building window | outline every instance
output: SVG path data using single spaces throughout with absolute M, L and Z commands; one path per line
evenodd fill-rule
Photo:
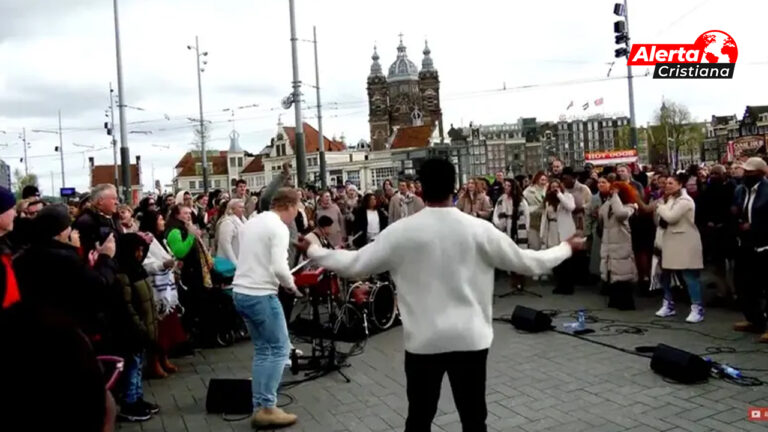
M 257 176 L 254 181 L 255 188 L 256 187 L 260 187 L 258 188 L 265 186 L 265 180 L 263 176 Z
M 347 171 L 346 174 L 346 181 L 350 182 L 356 186 L 358 188 L 362 187 L 361 186 L 360 181 L 360 173 L 359 169 L 354 171 Z
M 189 189 L 192 190 L 196 189 L 196 181 L 192 180 L 194 181 L 189 181 Z
M 387 167 L 383 168 L 376 168 L 372 170 L 372 183 L 375 188 L 382 187 L 383 183 L 386 179 L 392 180 L 395 176 L 395 169 L 392 167 Z
M 198 189 L 202 190 L 203 188 L 204 190 L 204 184 L 203 180 L 199 180 L 198 183 Z
M 234 157 L 230 157 L 229 159 L 229 163 L 230 167 L 235 167 L 236 165 L 236 158 Z
M 221 180 L 217 179 L 218 180 L 214 180 L 214 187 L 216 188 L 220 188 L 221 186 Z
M 312 157 L 307 158 L 307 166 L 310 167 L 318 166 L 319 164 L 318 157 L 316 156 Z

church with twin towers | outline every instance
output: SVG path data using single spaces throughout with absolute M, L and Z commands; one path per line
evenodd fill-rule
M 395 59 L 385 75 L 379 62 L 380 58 L 375 45 L 372 57 L 373 61 L 367 81 L 367 88 L 369 107 L 370 144 L 372 150 L 385 150 L 399 129 L 414 127 L 430 127 L 433 134 L 436 129 L 442 141 L 443 135 L 442 114 L 440 100 L 440 84 L 438 72 L 434 65 L 429 47 L 425 40 L 421 70 L 408 57 L 401 33 Z

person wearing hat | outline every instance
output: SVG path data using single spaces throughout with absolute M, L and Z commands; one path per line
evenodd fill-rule
M 0 309 L 5 309 L 9 307 L 20 300 L 20 295 L 12 263 L 12 255 L 7 236 L 13 229 L 16 212 L 15 206 L 16 202 L 14 195 L 7 188 L 0 187 Z
M 768 343 L 768 333 L 766 329 L 766 315 L 768 311 L 768 302 L 761 306 L 768 298 L 768 286 L 760 269 L 768 259 L 768 181 L 765 177 L 768 166 L 764 160 L 758 157 L 751 157 L 743 164 L 744 174 L 741 185 L 736 191 L 735 204 L 731 211 L 736 215 L 739 244 L 735 260 L 734 281 L 741 308 L 746 320 L 735 324 L 733 330 L 762 333 L 759 342 Z
M 13 266 L 18 282 L 19 291 L 24 302 L 37 307 L 62 313 L 72 319 L 84 333 L 93 341 L 100 340 L 104 329 L 103 320 L 104 311 L 103 306 L 104 296 L 107 289 L 114 282 L 116 268 L 112 258 L 115 253 L 115 245 L 114 236 L 97 246 L 92 269 L 79 254 L 80 241 L 78 232 L 72 230 L 67 205 L 57 204 L 43 208 L 33 222 L 34 234 L 30 246 L 14 259 Z
M 21 198 L 23 199 L 34 198 L 39 198 L 40 194 L 39 190 L 36 186 L 32 185 L 26 185 L 22 190 L 22 194 Z

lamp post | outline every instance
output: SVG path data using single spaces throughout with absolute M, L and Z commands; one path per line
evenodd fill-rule
M 127 139 L 127 134 L 125 112 L 125 95 L 123 83 L 121 48 L 119 26 L 118 0 L 113 0 L 114 21 L 116 52 L 117 82 L 118 88 L 118 103 L 121 150 L 121 169 L 122 175 L 123 197 L 125 203 L 132 204 L 130 169 L 130 154 Z
M 301 107 L 301 82 L 299 78 L 298 60 L 297 43 L 294 6 L 295 0 L 289 0 L 289 5 L 291 40 L 292 56 L 293 82 L 292 80 L 293 91 L 291 97 L 295 112 L 295 144 L 297 175 L 298 185 L 303 186 L 306 182 L 307 177 L 306 156 Z
M 208 53 L 207 51 L 200 53 L 198 36 L 195 36 L 195 44 L 193 48 L 190 44 L 186 47 L 190 50 L 194 49 L 196 56 L 196 68 L 198 85 L 199 107 L 199 131 L 201 147 L 201 151 L 202 173 L 204 186 L 203 190 L 206 195 L 208 192 L 208 176 L 207 159 L 205 138 L 205 129 L 203 113 L 202 87 L 201 84 L 201 73 L 205 71 L 204 66 L 207 65 L 207 60 L 202 60 L 203 67 L 201 67 L 201 57 L 207 57 Z
M 624 57 L 628 59 L 630 48 L 629 23 L 628 16 L 627 0 L 623 0 L 623 4 L 617 2 L 614 6 L 614 14 L 625 19 L 614 22 L 615 43 L 618 45 L 623 45 L 623 47 L 617 48 L 614 52 L 616 58 Z M 627 77 L 630 117 L 630 141 L 632 149 L 637 149 L 638 140 L 636 122 L 634 102 L 633 77 L 631 65 L 627 64 Z

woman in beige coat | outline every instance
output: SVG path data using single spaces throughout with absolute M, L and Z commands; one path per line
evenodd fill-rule
M 479 181 L 475 179 L 470 179 L 467 185 L 467 192 L 463 194 L 457 203 L 457 207 L 463 212 L 482 219 L 490 220 L 493 209 L 492 205 L 488 196 L 484 193 Z
M 662 307 L 655 315 L 662 317 L 669 317 L 676 314 L 673 298 L 670 287 L 671 277 L 673 273 L 687 286 L 691 301 L 691 311 L 686 321 L 690 323 L 702 322 L 704 314 L 699 276 L 700 271 L 703 267 L 702 246 L 700 235 L 694 221 L 695 209 L 694 201 L 686 192 L 683 187 L 686 183 L 685 174 L 671 176 L 667 179 L 664 203 L 657 206 L 656 213 L 659 223 L 659 227 L 663 230 L 661 236 L 661 253 L 662 283 L 665 293 Z
M 601 232 L 600 261 L 601 277 L 605 284 L 609 297 L 608 307 L 614 307 L 620 310 L 635 310 L 634 301 L 632 295 L 633 285 L 637 280 L 637 273 L 632 245 L 632 237 L 628 219 L 638 210 L 632 188 L 627 184 L 615 181 L 610 186 L 611 197 L 603 202 L 598 212 L 599 224 L 602 228 Z M 603 177 L 598 180 L 598 188 L 605 188 L 608 179 Z

